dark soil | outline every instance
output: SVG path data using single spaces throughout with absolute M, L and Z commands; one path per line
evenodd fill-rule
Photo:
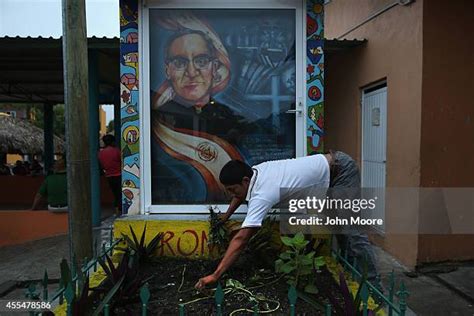
M 206 294 L 195 291 L 194 286 L 198 279 L 213 272 L 219 261 L 158 257 L 152 262 L 144 264 L 141 268 L 141 278 L 147 278 L 152 277 L 148 282 L 151 295 L 148 306 L 148 315 L 179 315 L 179 304 L 185 304 L 186 315 L 216 315 L 214 293 L 214 289 L 209 289 Z M 285 279 L 269 270 L 255 268 L 247 262 L 241 262 L 223 276 L 221 286 L 226 289 L 225 283 L 229 279 L 237 280 L 258 299 L 260 311 L 276 310 L 271 313 L 265 313 L 265 315 L 289 315 L 288 286 Z M 225 295 L 222 308 L 224 315 L 253 315 L 253 313 L 244 311 L 238 312 L 233 311 L 244 308 L 252 310 L 255 303 L 250 300 L 250 295 L 240 290 L 235 290 Z M 325 295 L 319 294 L 310 296 L 323 305 L 329 302 L 324 296 L 329 294 L 335 296 L 338 301 L 342 301 L 337 285 L 329 272 L 324 267 L 316 276 L 316 284 L 319 289 L 323 289 Z M 137 295 L 126 302 L 116 302 L 114 315 L 141 315 L 141 304 Z M 296 305 L 296 315 L 324 315 L 324 313 L 298 297 Z M 193 303 L 188 303 L 200 298 L 203 298 Z

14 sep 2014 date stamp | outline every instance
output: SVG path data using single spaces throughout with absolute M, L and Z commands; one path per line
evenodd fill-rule
M 0 300 L 0 313 L 5 312 L 42 312 L 51 310 L 51 302 L 32 300 Z

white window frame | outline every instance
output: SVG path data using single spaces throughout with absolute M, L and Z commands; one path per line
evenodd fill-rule
M 153 205 L 151 201 L 151 160 L 149 159 L 151 151 L 150 102 L 150 87 L 149 24 L 149 10 L 158 8 L 167 9 L 295 9 L 296 71 L 296 109 L 301 111 L 296 120 L 296 157 L 307 156 L 306 139 L 306 119 L 307 115 L 306 102 L 306 84 L 305 80 L 306 68 L 306 13 L 305 0 L 169 0 L 144 0 L 139 7 L 139 54 L 140 58 L 139 69 L 140 73 L 139 86 L 140 128 L 141 132 L 140 143 L 140 163 L 141 167 L 140 178 L 140 214 L 176 214 L 180 218 L 188 217 L 190 218 L 205 217 L 209 215 L 208 206 L 217 206 L 221 212 L 225 212 L 229 204 L 168 205 Z M 243 205 L 236 210 L 237 219 L 247 212 L 247 206 Z

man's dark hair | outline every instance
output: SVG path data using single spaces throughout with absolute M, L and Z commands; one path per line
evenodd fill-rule
M 113 135 L 109 134 L 106 135 L 102 137 L 102 141 L 104 142 L 105 146 L 109 146 L 114 145 L 115 141 L 115 137 Z
M 225 164 L 220 173 L 219 178 L 220 182 L 224 185 L 230 185 L 241 184 L 243 178 L 246 177 L 251 178 L 253 174 L 252 168 L 246 163 L 239 160 L 232 160 Z

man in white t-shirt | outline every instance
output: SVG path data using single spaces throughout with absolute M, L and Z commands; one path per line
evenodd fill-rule
M 248 201 L 248 209 L 246 217 L 238 233 L 233 237 L 223 258 L 214 273 L 200 279 L 195 286 L 198 290 L 208 285 L 216 282 L 222 275 L 237 259 L 251 237 L 258 231 L 267 212 L 280 201 L 280 189 L 284 188 L 295 189 L 300 189 L 312 187 L 321 188 L 328 188 L 330 183 L 330 164 L 333 158 L 332 154 L 318 154 L 299 158 L 265 162 L 252 167 L 241 161 L 233 160 L 227 163 L 222 169 L 220 175 L 220 181 L 233 196 L 228 209 L 221 220 L 226 221 L 244 201 Z

